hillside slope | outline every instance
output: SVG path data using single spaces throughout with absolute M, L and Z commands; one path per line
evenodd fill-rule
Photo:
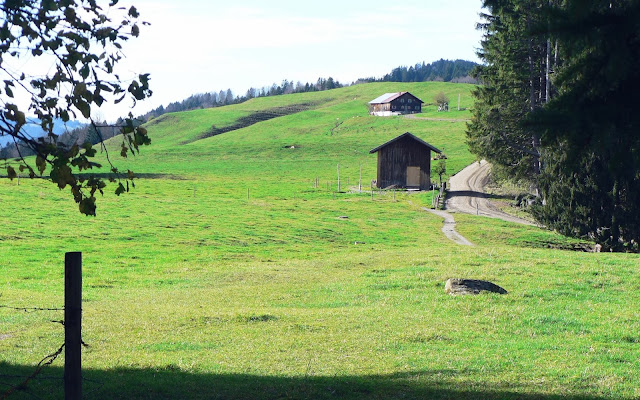
M 375 179 L 375 155 L 368 154 L 368 150 L 408 130 L 442 150 L 451 158 L 448 162 L 450 170 L 459 170 L 473 160 L 464 143 L 465 118 L 469 117 L 472 85 L 428 82 L 424 83 L 373 83 L 326 91 L 254 99 L 238 105 L 163 115 L 147 124 L 152 144 L 128 164 L 137 172 L 184 174 L 225 173 L 219 163 L 229 164 L 230 159 L 247 162 L 286 164 L 295 163 L 304 170 L 308 179 L 318 176 L 329 178 L 332 174 L 338 161 L 347 168 L 358 168 L 362 163 L 364 177 Z M 424 112 L 420 117 L 435 116 L 458 121 L 433 121 L 395 117 L 385 118 L 369 116 L 367 103 L 381 93 L 409 90 L 425 101 Z M 432 99 L 438 91 L 443 91 L 453 99 L 460 94 L 462 111 L 438 113 Z M 261 120 L 269 113 L 283 115 L 269 120 Z M 247 166 L 246 174 L 250 176 L 258 172 Z M 292 176 L 301 176 L 299 169 Z M 212 137 L 217 132 L 225 132 Z
M 464 146 L 465 111 L 451 111 L 445 120 L 370 117 L 366 103 L 381 93 L 408 90 L 427 102 L 441 89 L 470 108 L 470 86 L 438 83 L 376 83 L 316 93 L 264 98 L 233 106 L 165 115 L 147 125 L 153 144 L 127 160 L 117 160 L 117 141 L 108 142 L 118 166 L 141 174 L 134 190 L 118 197 L 108 193 L 98 199 L 97 217 L 81 217 L 68 191 L 59 191 L 42 179 L 0 180 L 0 256 L 0 387 L 21 387 L 15 398 L 62 399 L 60 359 L 24 388 L 22 383 L 43 357 L 60 348 L 63 338 L 62 315 L 64 251 L 83 251 L 83 339 L 89 346 L 83 350 L 84 399 L 274 399 L 278 398 L 349 399 L 630 399 L 640 396 L 638 256 L 627 254 L 590 254 L 549 248 L 571 248 L 569 239 L 537 228 L 468 215 L 456 214 L 457 230 L 476 246 L 458 246 L 441 234 L 442 219 L 422 211 L 432 194 L 369 190 L 369 181 L 375 177 L 376 156 L 368 150 L 407 130 L 447 152 L 449 169 L 457 171 L 473 159 Z M 444 293 L 444 281 L 451 277 L 492 280 L 510 293 L 455 298 Z M 265 120 L 266 114 L 291 108 L 298 112 Z M 424 117 L 444 117 L 428 105 Z M 29 307 L 43 307 L 52 311 L 24 312 Z M 342 190 L 336 190 L 339 163 Z M 362 165 L 363 192 L 357 190 Z M 258 112 L 255 125 L 246 124 Z

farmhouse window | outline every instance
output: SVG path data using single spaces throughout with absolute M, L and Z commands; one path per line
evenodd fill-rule
M 395 110 L 396 108 L 396 107 L 394 104 L 392 107 L 392 110 Z
M 402 98 L 401 101 L 401 103 L 404 103 L 404 98 Z
M 413 100 L 409 98 L 408 101 L 408 103 L 411 103 L 412 101 Z
M 420 108 L 417 106 L 415 106 L 415 110 L 418 110 Z

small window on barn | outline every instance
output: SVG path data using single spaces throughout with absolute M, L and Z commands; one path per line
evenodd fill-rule
M 408 100 L 408 103 L 411 103 L 412 101 L 412 100 L 410 97 Z
M 404 98 L 402 98 L 401 101 L 401 103 L 404 103 Z
M 392 110 L 395 110 L 396 108 L 396 107 L 394 104 L 392 107 Z
M 418 110 L 420 108 L 417 106 L 415 106 L 415 110 Z

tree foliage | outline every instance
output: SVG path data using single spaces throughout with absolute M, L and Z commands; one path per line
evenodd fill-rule
M 640 214 L 634 209 L 640 202 L 640 120 L 638 112 L 637 90 L 640 86 L 640 0 L 623 0 L 608 2 L 593 0 L 484 0 L 486 10 L 481 56 L 486 64 L 477 70 L 477 75 L 484 84 L 476 90 L 476 105 L 467 134 L 471 150 L 479 156 L 486 158 L 514 178 L 527 179 L 539 188 L 542 201 L 533 211 L 540 222 L 563 233 L 594 239 L 606 249 L 638 251 L 640 236 Z
M 537 210 L 538 218 L 549 226 L 565 233 L 593 238 L 607 249 L 638 252 L 640 237 L 640 215 L 637 208 L 640 203 L 640 119 L 638 93 L 640 86 L 640 0 L 605 2 L 567 0 L 562 7 L 550 9 L 549 34 L 559 40 L 563 64 L 554 81 L 558 94 L 545 107 L 529 117 L 528 122 L 541 132 L 548 156 L 541 177 L 541 188 L 546 200 L 546 206 Z
M 442 177 L 446 172 L 446 161 L 445 159 L 441 159 L 434 165 L 432 170 L 434 174 L 438 175 L 439 177 L 440 186 L 442 186 Z
M 462 60 L 447 60 L 441 59 L 432 63 L 419 63 L 413 66 L 402 66 L 395 68 L 381 79 L 374 81 L 401 82 L 413 82 L 436 81 L 452 82 L 471 83 L 475 82 L 470 76 L 471 71 L 478 65 L 474 62 Z
M 469 145 L 472 152 L 489 161 L 508 175 L 520 180 L 526 180 L 536 185 L 541 163 L 539 132 L 521 123 L 529 113 L 543 106 L 549 95 L 546 84 L 548 68 L 553 59 L 546 39 L 528 34 L 535 26 L 539 26 L 542 15 L 541 8 L 542 0 L 486 0 L 483 5 L 489 12 L 483 15 L 485 22 L 477 26 L 485 32 L 479 55 L 486 64 L 477 68 L 474 73 L 483 84 L 475 89 L 474 94 L 476 99 L 472 120 L 467 131 Z
M 444 105 L 449 103 L 450 99 L 449 98 L 444 92 L 440 91 L 434 97 L 434 101 L 439 107 L 443 107 Z
M 111 0 L 105 9 L 94 0 L 10 0 L 0 4 L 0 74 L 3 78 L 0 87 L 0 136 L 10 137 L 18 150 L 23 146 L 35 154 L 35 166 L 31 165 L 19 151 L 18 158 L 2 162 L 8 177 L 12 179 L 21 171 L 31 177 L 48 172 L 50 179 L 61 189 L 69 188 L 82 214 L 95 215 L 96 192 L 102 193 L 106 185 L 104 179 L 93 174 L 86 175 L 81 172 L 102 166 L 92 160 L 97 151 L 91 143 L 67 145 L 57 141 L 52 129 L 56 118 L 66 121 L 82 117 L 89 120 L 95 135 L 98 131 L 91 112 L 110 101 L 118 103 L 128 98 L 135 102 L 151 95 L 148 73 L 126 81 L 117 74 L 116 67 L 123 57 L 122 49 L 123 43 L 140 33 L 139 13 L 135 7 L 117 7 L 118 0 Z M 121 156 L 138 152 L 140 146 L 151 143 L 145 129 L 134 125 L 131 114 L 120 126 L 122 135 Z M 130 170 L 123 174 L 109 162 L 111 181 L 118 181 L 116 195 L 126 191 L 134 175 Z M 22 129 L 27 122 L 26 112 L 35 116 L 48 137 L 33 139 Z M 24 60 L 31 60 L 24 69 L 15 66 L 26 64 Z M 29 68 L 44 65 L 44 69 Z

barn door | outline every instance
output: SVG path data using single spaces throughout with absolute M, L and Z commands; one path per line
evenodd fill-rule
M 420 167 L 416 167 L 410 166 L 408 167 L 407 168 L 407 177 L 406 186 L 409 187 L 419 187 L 420 185 Z

